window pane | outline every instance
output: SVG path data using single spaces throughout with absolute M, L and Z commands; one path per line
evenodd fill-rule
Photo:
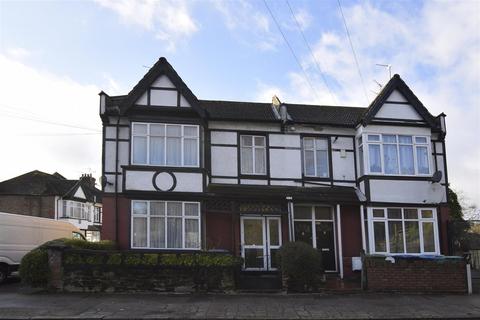
M 425 137 L 415 137 L 415 142 L 419 144 L 421 143 L 422 144 L 426 144 L 427 142 L 427 138 Z
M 368 135 L 367 138 L 368 141 L 380 141 L 380 136 L 378 135 Z
M 191 139 L 185 138 L 184 141 L 184 165 L 197 165 L 197 157 L 198 153 L 197 146 L 197 139 Z
M 156 201 L 152 201 L 151 203 L 150 201 L 150 215 L 153 216 L 164 216 L 165 214 L 165 202 Z
M 397 149 L 397 145 L 389 144 L 385 144 L 383 147 L 384 155 L 385 174 L 398 174 L 398 162 Z
M 254 140 L 255 146 L 265 146 L 265 137 L 254 137 Z
M 151 124 L 150 127 L 150 135 L 159 136 L 165 136 L 165 125 L 163 124 Z
M 197 203 L 185 203 L 185 216 L 199 216 L 199 204 Z
M 418 210 L 416 209 L 404 209 L 404 218 L 407 219 L 418 219 Z
M 147 156 L 147 139 L 146 137 L 142 137 L 134 136 L 133 139 L 133 162 L 137 164 L 146 164 Z
M 263 227 L 262 220 L 258 219 L 246 219 L 243 221 L 244 233 L 244 239 L 245 245 L 262 245 L 264 244 L 263 233 Z
M 165 218 L 161 217 L 151 217 L 150 220 L 150 247 L 153 248 L 164 248 L 165 246 Z
M 388 208 L 387 211 L 387 217 L 390 219 L 402 219 L 401 209 L 399 208 Z
M 133 134 L 146 135 L 147 133 L 147 125 L 145 124 L 133 124 L 133 126 L 132 130 Z
M 266 173 L 265 156 L 266 156 L 265 153 L 266 152 L 265 148 L 255 148 L 255 173 L 260 174 L 264 174 Z
M 373 222 L 374 230 L 374 242 L 375 252 L 386 252 L 386 239 L 385 228 L 385 224 L 382 220 L 382 222 Z
M 424 252 L 435 252 L 434 230 L 434 223 L 432 222 L 425 222 L 423 223 L 422 224 L 423 230 L 423 234 Z
M 167 125 L 166 127 L 167 129 L 166 134 L 167 132 L 167 136 L 172 137 L 180 137 L 182 136 L 181 131 L 181 126 L 179 125 Z
M 294 209 L 294 219 L 307 219 L 311 220 L 312 218 L 312 208 L 308 206 L 295 206 Z
M 314 176 L 315 174 L 315 168 L 314 151 L 306 150 L 304 151 L 305 163 L 305 175 L 310 176 Z
M 383 142 L 386 143 L 395 143 L 397 142 L 396 137 L 395 135 L 383 135 L 382 138 L 383 138 Z
M 182 216 L 182 202 L 167 202 L 167 215 L 170 216 Z
M 132 242 L 133 247 L 146 247 L 147 245 L 147 218 L 145 217 L 136 217 L 134 218 L 133 219 L 133 244 Z
M 185 247 L 188 248 L 198 248 L 200 247 L 199 238 L 199 221 L 196 219 L 185 219 Z
M 245 174 L 246 173 L 253 173 L 253 153 L 252 148 L 241 148 L 241 172 Z
M 241 146 L 252 146 L 252 136 L 241 136 Z
M 406 246 L 407 252 L 408 253 L 420 253 L 420 244 L 419 235 L 418 222 L 416 221 L 405 221 Z
M 381 217 L 381 218 L 385 217 L 385 214 L 384 209 L 373 209 L 373 217 Z
M 381 164 L 380 145 L 369 145 L 369 154 L 370 168 L 370 172 L 380 172 L 382 171 Z
M 397 137 L 399 138 L 399 143 L 404 144 L 412 144 L 412 136 L 399 135 L 401 136 Z
M 328 148 L 328 144 L 327 139 L 316 139 L 315 142 L 315 146 L 317 150 L 327 150 Z
M 279 221 L 275 219 L 270 219 L 268 220 L 269 226 L 269 244 L 272 245 L 278 245 L 280 244 L 279 233 Z
M 181 138 L 167 138 L 167 149 L 166 154 L 167 162 L 166 160 L 167 165 L 177 165 L 175 166 L 181 165 Z
M 363 146 L 360 146 L 359 149 L 359 158 L 360 172 L 360 176 L 363 176 L 364 172 L 364 161 Z
M 404 174 L 414 174 L 413 146 L 404 145 L 400 145 L 399 147 L 400 155 L 400 165 L 401 173 Z
M 388 223 L 389 233 L 389 237 L 390 253 L 403 253 L 404 251 L 403 240 L 403 233 L 402 222 L 400 221 L 389 221 Z
M 167 218 L 167 247 L 170 248 L 182 248 L 182 218 Z
M 165 138 L 161 137 L 156 137 L 152 136 L 151 138 L 150 136 L 150 164 L 164 165 L 165 163 L 164 157 L 165 157 L 164 149 L 165 147 L 164 142 L 165 144 Z
M 317 150 L 316 153 L 316 160 L 317 176 L 320 177 L 327 177 L 329 176 L 328 171 L 328 155 L 327 151 L 321 150 Z
M 326 207 L 316 206 L 315 209 L 315 219 L 320 220 L 332 220 L 332 211 L 330 207 Z
M 197 137 L 197 127 L 195 126 L 184 126 L 184 136 L 193 137 Z
M 299 221 L 295 221 L 294 223 L 295 235 L 295 241 L 305 242 L 306 243 L 313 246 L 312 227 L 312 222 Z
M 304 149 L 313 149 L 314 147 L 314 139 L 312 138 L 305 138 L 304 137 L 303 142 Z
M 421 210 L 422 218 L 433 218 L 433 211 L 431 210 Z
M 421 174 L 428 174 L 429 172 L 428 153 L 428 149 L 425 145 L 425 147 L 421 147 L 417 146 L 416 148 L 417 154 L 417 163 L 418 173 Z
M 147 202 L 141 201 L 134 201 L 132 205 L 133 209 L 133 214 L 147 214 Z

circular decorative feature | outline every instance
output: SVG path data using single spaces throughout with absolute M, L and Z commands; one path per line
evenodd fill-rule
M 177 181 L 175 176 L 172 172 L 166 171 L 157 171 L 153 176 L 152 181 L 154 188 L 158 191 L 164 192 L 168 192 L 174 190 L 176 186 Z

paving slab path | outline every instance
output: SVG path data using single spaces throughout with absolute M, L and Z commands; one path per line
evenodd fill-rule
M 442 319 L 480 318 L 480 295 L 410 295 L 361 293 L 353 294 L 325 294 L 307 295 L 261 294 L 216 295 L 212 294 L 194 295 L 136 294 L 61 294 L 33 293 L 24 289 L 18 284 L 8 284 L 0 287 L 0 318 L 9 319 L 156 319 L 415 319 Z

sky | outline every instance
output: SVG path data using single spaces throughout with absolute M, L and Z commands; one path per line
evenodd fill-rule
M 77 178 L 83 173 L 91 173 L 98 178 L 101 174 L 101 122 L 98 114 L 99 100 L 98 93 L 102 90 L 111 95 L 127 94 L 161 55 L 166 57 L 196 96 L 202 99 L 256 101 L 269 102 L 275 93 L 283 102 L 357 106 L 366 108 L 389 78 L 388 68 L 376 64 L 391 64 L 392 72 L 400 75 L 434 116 L 444 112 L 447 116 L 447 139 L 448 174 L 451 185 L 468 203 L 480 206 L 480 81 L 480 0 L 437 1 L 360 1 L 340 0 L 302 1 L 298 0 L 232 1 L 105 0 L 85 1 L 0 1 L 0 181 L 36 169 L 51 173 L 57 171 L 71 179 Z

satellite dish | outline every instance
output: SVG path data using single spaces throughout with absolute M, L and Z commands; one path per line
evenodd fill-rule
M 102 175 L 100 179 L 101 184 L 104 189 L 106 185 L 113 185 L 113 183 L 109 182 L 106 176 L 107 175 Z
M 441 181 L 442 177 L 442 171 L 436 171 L 431 178 L 431 183 L 437 183 Z

